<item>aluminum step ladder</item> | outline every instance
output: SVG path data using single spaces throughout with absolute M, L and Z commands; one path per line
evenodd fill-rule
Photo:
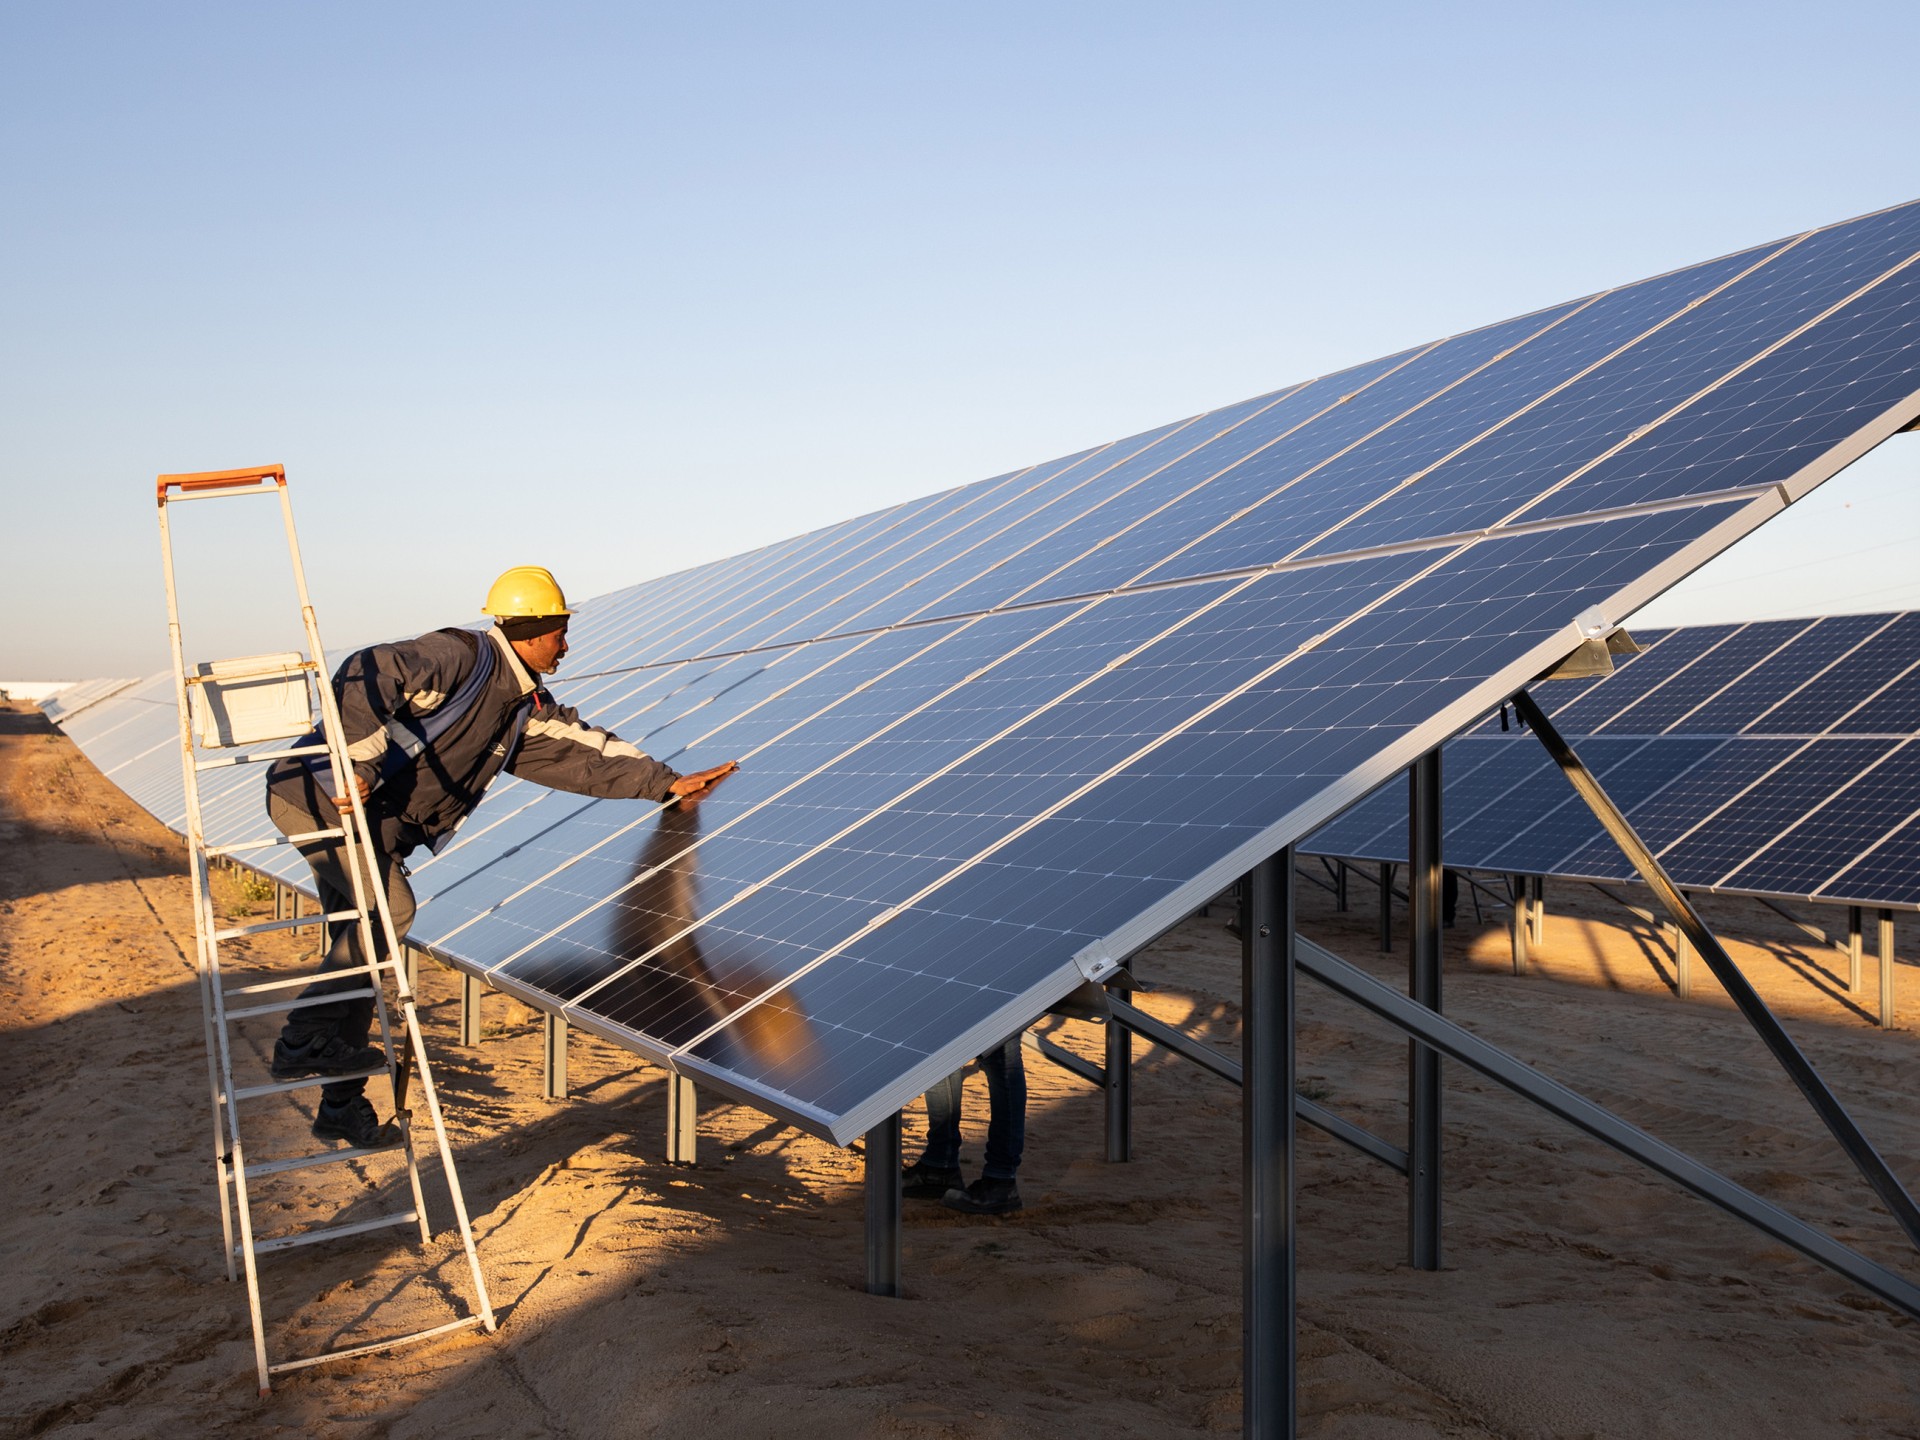
M 220 926 L 209 889 L 210 865 L 246 853 L 313 840 L 337 839 L 360 849 L 368 876 L 379 873 L 365 809 L 353 785 L 337 828 L 209 846 L 203 830 L 198 777 L 207 770 L 325 753 L 336 777 L 353 774 L 304 575 L 284 469 L 276 466 L 159 476 L 156 488 L 181 741 L 187 839 L 214 1129 L 213 1147 L 228 1280 L 244 1269 L 261 1395 L 268 1394 L 274 1374 L 384 1349 L 479 1324 L 490 1334 L 496 1326 L 424 1045 L 400 937 L 395 934 L 383 886 L 366 884 L 360 865 L 350 866 L 355 891 L 351 908 L 257 923 Z M 374 943 L 377 925 L 386 959 L 328 973 L 328 980 L 362 977 L 360 986 L 328 995 L 329 1000 L 372 997 L 386 1063 L 361 1075 L 388 1077 L 403 1145 L 392 1149 L 330 1148 L 258 1161 L 245 1158 L 243 1115 L 250 1103 L 355 1076 L 235 1082 L 233 1024 L 294 1009 L 314 973 L 230 985 L 222 969 L 221 946 L 244 937 L 308 926 L 356 924 L 362 957 L 382 952 Z M 395 1226 L 417 1226 L 422 1244 L 433 1238 L 406 1100 L 409 1082 L 417 1079 L 471 1275 L 473 1312 L 447 1323 L 313 1355 L 269 1361 L 257 1261 L 272 1252 Z M 188 665 L 184 651 L 169 508 L 185 500 L 250 497 L 278 498 L 307 650 Z M 385 1156 L 404 1160 L 412 1204 L 366 1219 L 262 1236 L 255 1232 L 251 1200 L 253 1188 L 282 1175 Z M 305 747 L 272 744 L 312 732 L 316 704 L 324 743 Z M 388 998 L 391 986 L 406 1047 L 396 1052 Z M 368 1193 L 356 1183 L 353 1201 Z

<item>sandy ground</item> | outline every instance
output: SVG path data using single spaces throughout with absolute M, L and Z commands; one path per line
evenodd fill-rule
M 664 1164 L 665 1087 L 660 1073 L 576 1034 L 567 1102 L 540 1098 L 540 1025 L 517 1001 L 490 995 L 484 1043 L 458 1046 L 456 976 L 429 968 L 424 1013 L 501 1328 L 300 1372 L 256 1397 L 243 1289 L 223 1278 L 187 889 L 176 840 L 136 809 L 33 712 L 0 714 L 0 988 L 8 1018 L 0 1058 L 0 1435 L 1034 1436 L 1235 1431 L 1239 1424 L 1239 1105 L 1235 1089 L 1144 1046 L 1136 1067 L 1136 1161 L 1106 1165 L 1098 1093 L 1035 1057 L 1022 1215 L 984 1222 L 909 1203 L 904 1299 L 863 1294 L 861 1159 L 717 1100 L 703 1108 L 698 1166 Z M 1445 1269 L 1407 1269 L 1401 1182 L 1317 1131 L 1302 1130 L 1302 1431 L 1313 1436 L 1920 1436 L 1920 1325 L 1459 1068 L 1448 1066 Z M 1593 895 L 1559 888 L 1533 975 L 1512 978 L 1499 918 L 1477 925 L 1469 901 L 1448 938 L 1447 1008 L 1457 1019 L 1909 1275 L 1920 1265 L 1708 977 L 1681 1003 L 1660 939 Z M 1915 1035 L 1872 1028 L 1876 995 L 1846 996 L 1843 961 L 1747 903 L 1708 903 L 1707 916 L 1910 1184 L 1920 1183 Z M 427 1177 L 442 1235 L 423 1253 L 396 1230 L 263 1260 L 275 1351 L 304 1352 L 450 1317 L 465 1272 L 435 1176 Z M 1405 1043 L 1303 979 L 1302 1085 L 1309 1095 L 1399 1141 Z M 1237 949 L 1220 908 L 1186 923 L 1137 960 L 1145 1008 L 1233 1054 L 1237 1047 Z M 404 1208 L 405 1176 L 388 1160 L 262 1187 L 264 1227 Z M 1303 930 L 1382 977 L 1400 980 L 1404 961 L 1376 950 L 1372 892 L 1357 883 L 1352 913 L 1302 885 Z M 253 1154 L 299 1148 L 304 1116 L 269 1106 Z M 258 963 L 290 967 L 305 943 L 259 940 Z M 1058 1038 L 1097 1058 L 1099 1031 L 1069 1024 Z M 256 1021 L 242 1050 L 263 1057 L 273 1026 Z M 261 912 L 228 882 L 222 909 Z M 1918 1014 L 1920 976 L 1900 966 Z

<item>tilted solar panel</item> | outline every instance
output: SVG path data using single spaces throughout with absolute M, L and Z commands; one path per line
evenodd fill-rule
M 664 810 L 499 784 L 450 849 L 419 865 L 415 941 L 580 1025 L 782 1117 L 844 1142 L 1131 951 L 1267 854 L 1302 838 L 1920 413 L 1920 207 L 1905 206 L 1450 338 L 1187 420 L 601 597 L 575 617 L 573 676 L 559 693 L 669 760 L 742 759 L 742 770 L 699 805 Z M 1697 696 L 1654 683 L 1603 719 L 1608 773 L 1634 774 L 1633 708 L 1683 722 L 1795 642 L 1785 626 Z M 113 776 L 164 819 L 179 805 L 170 709 L 112 741 Z M 224 840 L 261 832 L 256 778 L 214 796 Z M 1622 670 L 1671 683 L 1691 642 L 1671 636 Z M 1710 747 L 1645 802 L 1709 780 L 1730 739 Z M 1737 745 L 1784 760 L 1804 742 L 1753 737 Z M 1726 766 L 1713 805 L 1734 801 L 1747 782 Z M 1676 810 L 1670 841 L 1699 816 Z
M 1677 882 L 1691 889 L 1893 908 L 1920 908 L 1920 873 L 1875 858 L 1900 852 L 1900 832 L 1920 810 L 1920 615 L 1901 613 L 1679 629 L 1648 634 L 1648 648 L 1606 679 L 1541 691 L 1571 690 L 1551 712 Z M 1590 879 L 1628 879 L 1630 869 L 1584 805 L 1573 800 L 1530 736 L 1483 725 L 1445 749 L 1443 858 L 1457 868 Z M 1390 786 L 1304 843 L 1308 851 L 1356 859 L 1405 861 L 1407 808 L 1404 789 Z

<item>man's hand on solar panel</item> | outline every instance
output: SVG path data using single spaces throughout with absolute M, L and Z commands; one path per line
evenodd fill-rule
M 714 767 L 684 775 L 672 782 L 669 788 L 673 796 L 683 803 L 692 803 L 703 797 L 719 781 L 739 768 L 737 761 L 729 761 Z

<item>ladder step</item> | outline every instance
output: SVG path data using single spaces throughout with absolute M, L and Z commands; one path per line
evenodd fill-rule
M 236 1088 L 233 1093 L 235 1100 L 245 1100 L 273 1094 L 283 1093 L 302 1088 L 316 1087 L 340 1081 L 374 1077 L 389 1074 L 389 1066 L 383 1065 L 374 1068 L 341 1074 L 309 1076 L 294 1080 L 273 1082 Z
M 407 1152 L 404 1146 L 392 1146 L 379 1149 L 354 1148 L 339 1149 L 251 1164 L 245 1166 L 245 1177 L 250 1180 L 304 1169 L 384 1155 L 390 1155 L 405 1159 Z
M 364 914 L 359 910 L 344 910 L 322 914 L 313 914 L 279 921 L 262 922 L 215 931 L 212 938 L 217 943 L 258 934 L 308 927 L 325 922 L 357 920 Z
M 482 1316 L 471 1316 L 465 1318 L 393 1338 L 268 1365 L 269 1374 L 276 1374 L 338 1360 L 356 1357 L 445 1334 L 457 1330 L 485 1323 Z
M 410 1210 L 366 1221 L 342 1225 L 318 1227 L 314 1229 L 263 1239 L 255 1239 L 253 1246 L 256 1255 L 264 1254 L 405 1224 L 416 1224 L 419 1218 L 417 1211 Z M 242 1247 L 235 1247 L 234 1254 L 238 1256 L 242 1254 Z
M 203 847 L 203 854 L 210 858 L 284 845 L 299 844 L 321 839 L 346 839 L 345 829 L 336 828 L 285 836 L 280 836 L 226 845 Z
M 263 762 L 286 758 L 293 758 L 328 754 L 328 747 L 320 745 L 251 753 L 246 755 L 226 756 L 196 762 L 196 771 L 202 771 Z
M 325 997 L 305 998 L 290 996 L 268 1003 L 226 1011 L 225 1018 L 230 1022 L 267 1014 L 280 1013 L 306 1005 L 373 996 L 377 993 L 373 987 L 368 986 L 350 990 L 328 993 Z
M 356 975 L 368 975 L 377 971 L 395 968 L 395 962 L 383 959 L 371 966 L 363 965 L 346 967 L 326 972 L 317 971 L 298 976 L 223 988 L 221 993 L 223 1001 L 231 997 L 276 991 L 310 984 L 320 980 L 346 979 Z M 322 997 L 316 997 L 312 1003 L 322 1003 Z

